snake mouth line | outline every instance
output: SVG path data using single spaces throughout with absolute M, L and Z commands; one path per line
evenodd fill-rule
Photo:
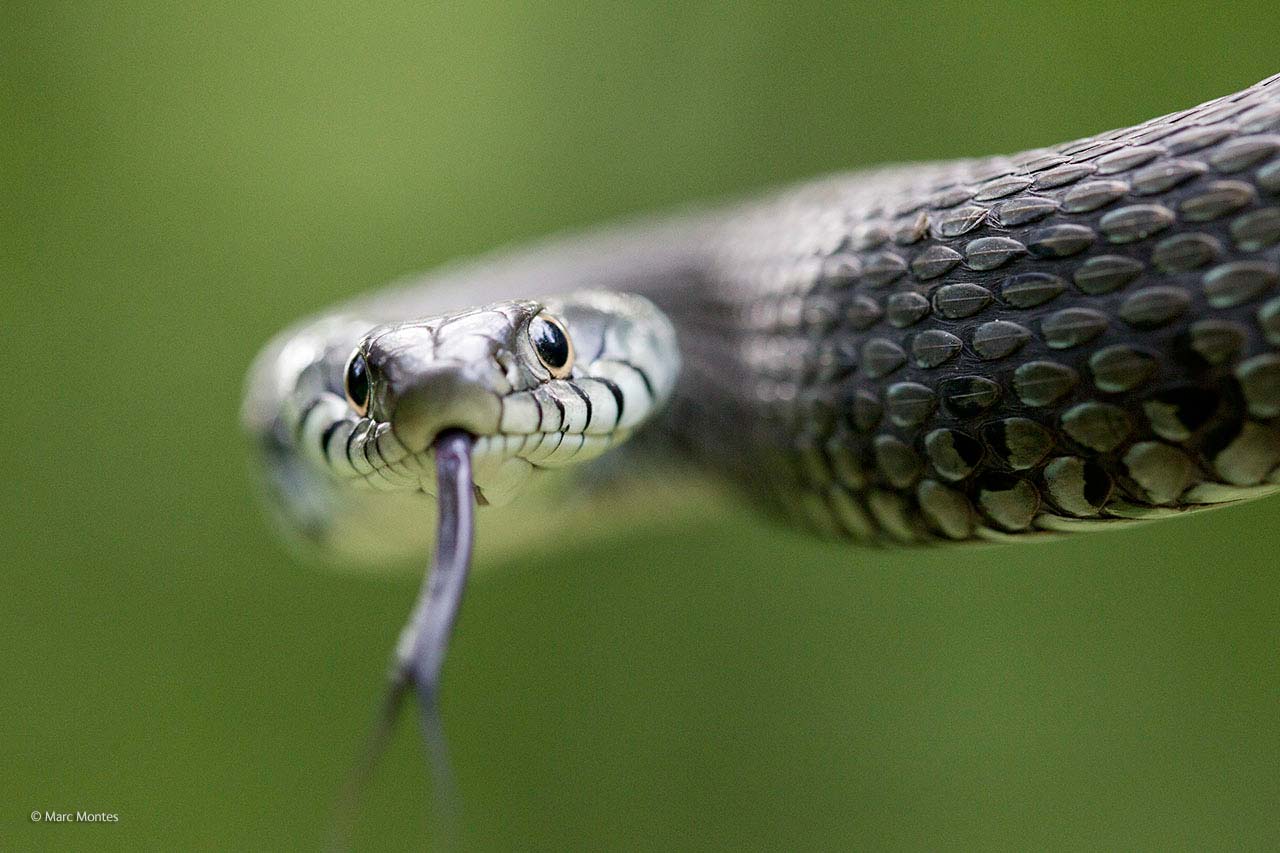
M 441 440 L 448 435 L 465 434 L 469 439 L 469 449 L 475 480 L 473 487 L 478 504 L 503 503 L 537 470 L 556 468 L 594 458 L 629 437 L 632 429 L 619 427 L 608 433 L 594 434 L 569 430 L 479 434 L 458 425 L 439 430 L 420 450 L 411 450 L 397 435 L 393 425 L 366 417 L 353 422 L 346 419 L 347 430 L 334 429 L 323 444 L 332 469 L 344 480 L 358 486 L 378 491 L 417 491 L 431 495 L 437 478 L 435 472 Z

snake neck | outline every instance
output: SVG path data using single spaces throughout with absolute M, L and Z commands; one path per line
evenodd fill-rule
M 1052 533 L 1156 517 L 1266 494 L 1280 486 L 1280 79 L 1276 76 L 1240 93 L 1130 128 L 1015 156 L 857 173 L 816 182 L 737 210 L 702 239 L 679 287 L 668 282 L 648 293 L 677 323 L 685 366 L 666 429 L 677 446 L 797 521 L 833 536 L 909 543 Z

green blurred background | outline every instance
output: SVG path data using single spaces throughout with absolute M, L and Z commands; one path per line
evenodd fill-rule
M 324 842 L 333 794 L 370 719 L 385 662 L 418 580 L 336 574 L 294 558 L 276 543 L 256 508 L 236 419 L 243 372 L 263 340 L 297 317 L 410 270 L 558 229 L 877 161 L 985 154 L 1057 142 L 1194 104 L 1278 72 L 1274 2 L 1233 3 L 1211 11 L 1167 3 L 687 4 L 392 3 L 4 3 L 0 32 L 3 348 L 8 398 L 0 608 L 0 848 L 315 848 Z M 489 561 L 474 581 L 449 669 L 445 709 L 466 808 L 465 849 L 1275 848 L 1280 842 L 1280 534 L 1275 500 L 1169 523 L 1041 546 L 897 553 L 819 545 L 735 511 L 667 523 L 619 524 L 613 535 Z M 357 838 L 364 849 L 426 846 L 426 789 L 417 742 L 406 726 L 372 789 Z M 32 825 L 31 809 L 118 811 L 114 825 Z

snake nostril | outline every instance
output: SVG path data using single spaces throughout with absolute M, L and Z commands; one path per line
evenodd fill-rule
M 508 382 L 513 384 L 518 373 L 519 367 L 518 363 L 514 355 L 506 350 L 502 350 L 495 354 L 493 358 L 497 370 Z

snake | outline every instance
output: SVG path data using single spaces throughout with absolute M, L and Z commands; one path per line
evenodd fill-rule
M 249 373 L 243 417 L 274 512 L 291 534 L 327 553 L 373 564 L 426 548 L 433 536 L 422 518 L 437 497 L 436 558 L 392 664 L 392 698 L 413 687 L 431 708 L 470 558 L 473 507 L 507 502 L 549 471 L 577 468 L 586 476 L 618 452 L 672 460 L 727 485 L 776 519 L 852 543 L 905 546 L 1037 539 L 1170 517 L 1262 497 L 1280 490 L 1280 78 L 1278 74 L 1234 94 L 1125 128 L 1009 156 L 881 167 L 812 180 L 742 201 L 627 222 L 459 263 L 350 301 L 288 329 L 266 346 Z

